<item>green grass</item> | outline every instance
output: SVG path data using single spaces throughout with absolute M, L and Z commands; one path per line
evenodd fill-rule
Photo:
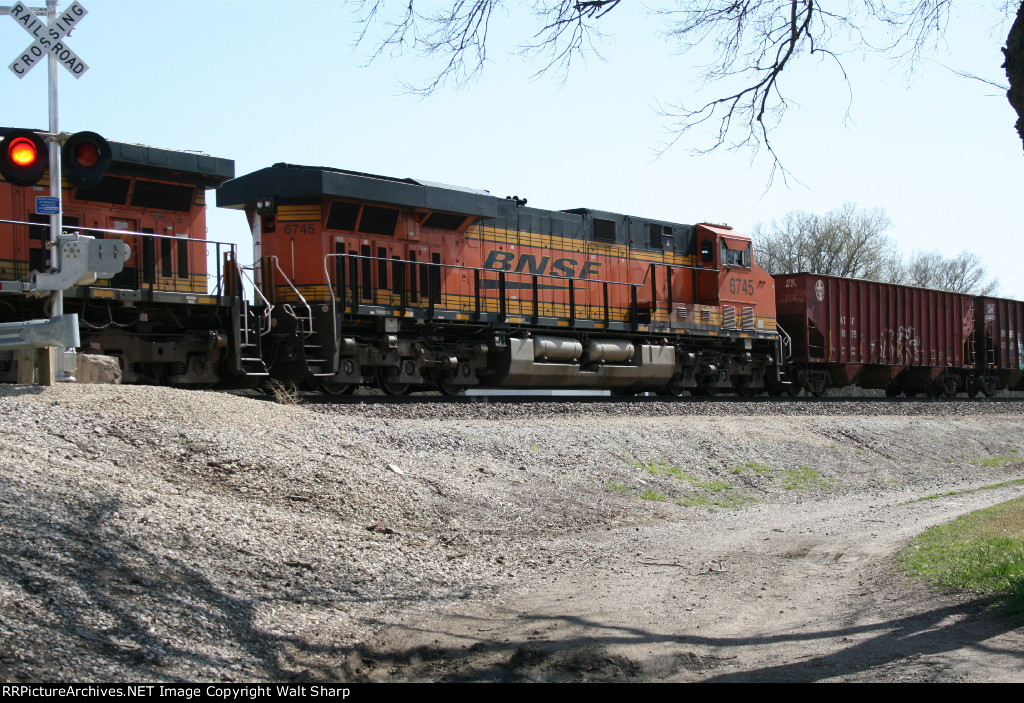
M 734 466 L 729 469 L 730 473 L 739 474 L 752 473 L 759 476 L 774 476 L 776 471 L 767 465 L 752 461 L 748 461 L 741 465 Z
M 783 487 L 787 490 L 803 490 L 815 485 L 823 487 L 829 486 L 833 480 L 822 477 L 818 471 L 810 467 L 805 466 L 801 466 L 796 469 L 786 470 L 782 471 L 783 483 Z
M 647 500 L 662 501 L 666 500 L 667 496 L 653 489 L 647 489 L 639 494 L 639 498 Z
M 960 517 L 952 522 L 926 531 L 900 553 L 902 565 L 908 574 L 923 577 L 948 590 L 969 591 L 992 599 L 994 603 L 1006 605 L 1009 612 L 1019 619 L 1024 619 L 1024 497 Z
M 995 456 L 985 458 L 977 459 L 971 462 L 978 465 L 993 468 L 999 468 L 1004 466 L 1009 463 L 1021 463 L 1022 461 L 1021 457 L 1017 456 Z
M 639 494 L 640 498 L 662 501 L 670 498 L 678 505 L 686 507 L 698 506 L 735 508 L 758 500 L 738 491 L 733 483 L 727 480 L 704 478 L 684 471 L 678 467 L 657 459 L 634 460 L 624 450 L 621 455 L 629 465 L 653 476 L 671 476 L 689 489 L 682 494 L 667 495 L 651 489 Z M 735 475 L 749 474 L 770 479 L 781 479 L 784 490 L 803 490 L 815 486 L 830 487 L 835 481 L 824 477 L 815 469 L 805 466 L 787 470 L 779 469 L 753 461 L 748 461 L 728 468 L 729 473 Z M 610 484 L 611 489 L 630 493 L 628 488 L 619 484 Z
M 1016 485 L 1024 485 L 1024 479 L 1014 479 L 1009 481 L 968 489 L 950 491 L 940 494 L 931 494 L 915 500 L 919 501 L 928 500 L 986 490 L 990 490 L 1007 486 Z

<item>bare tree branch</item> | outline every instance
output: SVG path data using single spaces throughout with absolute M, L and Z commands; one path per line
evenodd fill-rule
M 703 100 L 687 97 L 658 105 L 669 134 L 656 151 L 663 153 L 685 138 L 709 130 L 709 143 L 694 146 L 694 152 L 705 154 L 720 149 L 749 149 L 755 158 L 762 148 L 771 160 L 769 188 L 778 174 L 787 182 L 792 176 L 784 166 L 771 135 L 794 104 L 783 83 L 794 63 L 811 58 L 827 61 L 839 70 L 835 77 L 851 88 L 842 61 L 850 53 L 880 53 L 914 70 L 926 53 L 938 47 L 950 22 L 953 0 L 848 0 L 847 4 L 821 0 L 676 0 L 674 7 L 650 11 L 664 26 L 664 37 L 682 53 L 701 45 L 714 49 L 715 61 L 699 68 L 701 92 L 712 96 Z M 405 0 L 402 12 L 392 18 L 384 17 L 385 0 L 374 0 L 356 4 L 361 29 L 357 45 L 379 35 L 369 60 L 410 51 L 418 57 L 442 57 L 442 68 L 423 84 L 407 88 L 415 94 L 428 95 L 450 84 L 460 88 L 478 78 L 485 69 L 489 31 L 503 14 L 499 0 L 455 0 L 434 4 Z M 621 0 L 532 0 L 529 6 L 537 28 L 518 48 L 520 54 L 541 61 L 535 77 L 552 72 L 560 82 L 566 80 L 574 61 L 589 54 L 598 55 L 597 40 Z M 1018 83 L 1024 93 L 1024 38 L 1008 42 L 1006 65 L 1011 87 Z M 1024 5 L 1010 36 L 1024 35 Z M 1010 100 L 1024 112 L 1024 98 Z

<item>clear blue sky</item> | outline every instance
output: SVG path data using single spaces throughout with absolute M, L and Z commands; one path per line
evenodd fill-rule
M 431 66 L 419 59 L 382 57 L 366 68 L 367 48 L 352 49 L 355 28 L 350 9 L 337 2 L 191 2 L 80 0 L 89 12 L 67 42 L 91 68 L 79 81 L 61 72 L 61 126 L 65 131 L 93 130 L 113 139 L 176 149 L 192 149 L 235 160 L 239 175 L 282 161 L 328 166 L 484 188 L 499 196 L 516 194 L 545 209 L 588 207 L 683 222 L 725 222 L 743 231 L 795 208 L 822 213 L 847 201 L 886 208 L 895 224 L 892 233 L 904 250 L 937 248 L 950 257 L 965 248 L 977 252 L 1002 283 L 1001 295 L 1024 298 L 1021 263 L 1024 258 L 1024 151 L 1013 129 L 1015 117 L 1001 90 L 956 75 L 940 64 L 1003 84 L 1001 52 L 1007 29 L 993 3 L 961 2 L 944 41 L 912 77 L 877 56 L 846 56 L 853 103 L 830 63 L 809 64 L 785 79 L 788 95 L 799 103 L 774 136 L 778 152 L 802 185 L 778 183 L 766 193 L 769 161 L 745 152 L 695 156 L 686 140 L 656 159 L 651 151 L 664 136 L 665 121 L 656 113 L 657 102 L 706 98 L 697 81 L 700 54 L 677 56 L 659 34 L 660 24 L 635 1 L 615 10 L 600 48 L 604 57 L 576 65 L 564 86 L 549 78 L 529 80 L 540 66 L 507 51 L 524 30 L 514 12 L 506 34 L 497 34 L 486 73 L 478 83 L 460 91 L 446 90 L 424 100 L 405 94 L 399 84 L 426 76 Z M 21 81 L 5 69 L 0 76 L 0 125 L 46 127 L 46 71 L 39 67 Z M 210 237 L 250 246 L 243 215 L 224 210 L 209 217 Z M 5 67 L 30 41 L 11 18 L 0 16 L 0 39 Z

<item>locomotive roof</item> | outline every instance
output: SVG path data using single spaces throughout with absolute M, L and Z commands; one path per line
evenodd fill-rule
M 209 188 L 213 188 L 234 177 L 234 160 L 214 157 L 199 152 L 170 150 L 142 145 L 108 140 L 112 154 L 110 172 L 128 175 L 141 175 L 153 177 L 162 177 Z M 0 127 L 0 137 L 5 136 L 15 128 Z M 153 173 L 154 169 L 168 173 L 166 175 Z M 39 132 L 44 130 L 33 130 Z
M 240 209 L 262 198 L 273 197 L 282 200 L 312 200 L 327 196 L 459 213 L 487 218 L 506 216 L 517 209 L 512 200 L 495 196 L 488 191 L 410 178 L 399 178 L 334 168 L 277 163 L 272 166 L 236 178 L 224 184 L 217 192 L 217 206 Z M 626 215 L 585 208 L 550 210 L 519 206 L 519 211 L 566 218 L 590 216 L 616 220 L 625 219 Z M 655 218 L 655 222 L 670 222 Z
M 240 208 L 267 196 L 282 199 L 303 199 L 334 196 L 487 217 L 495 217 L 497 213 L 497 199 L 485 191 L 462 188 L 411 179 L 403 179 L 332 168 L 302 166 L 280 163 L 228 181 L 217 193 L 217 205 L 221 207 Z

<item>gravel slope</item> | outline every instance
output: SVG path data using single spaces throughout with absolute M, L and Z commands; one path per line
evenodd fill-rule
M 972 665 L 975 678 L 957 678 L 958 665 L 902 668 L 895 653 L 822 669 L 795 667 L 810 650 L 770 647 L 787 661 L 770 664 L 750 637 L 855 621 L 857 582 L 878 582 L 893 608 L 934 601 L 890 578 L 884 557 L 925 524 L 1023 492 L 1020 485 L 915 503 L 918 497 L 1024 478 L 1023 404 L 707 404 L 490 406 L 282 406 L 233 395 L 152 388 L 61 385 L 53 388 L 0 386 L 0 678 L 7 680 L 277 680 L 304 679 L 697 680 L 706 678 L 899 680 L 908 671 L 925 671 L 914 680 L 1019 680 L 1020 638 L 1005 644 L 1018 667 Z M 834 637 L 791 638 L 807 645 L 859 637 L 857 625 Z M 638 639 L 599 636 L 609 626 L 648 634 Z M 791 612 L 793 621 L 765 616 L 765 599 Z M 698 627 L 717 631 L 714 641 L 692 641 Z M 705 585 L 727 572 L 733 588 L 709 588 Z M 1001 624 L 995 636 L 1012 638 L 1020 632 Z M 808 581 L 818 560 L 831 571 Z M 896 610 L 871 615 L 887 624 Z

